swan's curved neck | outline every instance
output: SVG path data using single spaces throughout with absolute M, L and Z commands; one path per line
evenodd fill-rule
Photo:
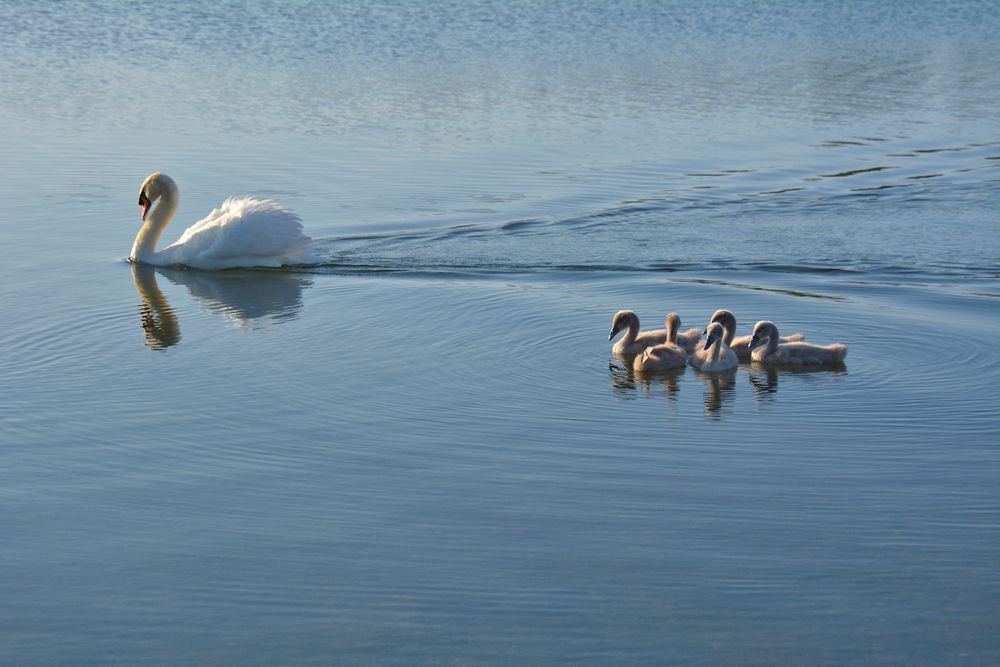
M 770 327 L 768 333 L 768 340 L 766 350 L 768 354 L 773 353 L 777 351 L 779 343 L 779 335 L 777 329 L 773 327 Z
M 721 355 L 722 347 L 724 343 L 724 338 L 725 334 L 718 337 L 715 341 L 710 351 L 710 359 L 712 362 L 716 362 L 720 359 Z
M 143 263 L 150 260 L 156 256 L 156 246 L 160 237 L 172 218 L 178 206 L 179 200 L 179 194 L 175 186 L 169 186 L 164 188 L 156 205 L 150 213 L 135 239 L 130 257 Z
M 625 336 L 623 337 L 623 341 L 626 345 L 630 345 L 634 343 L 639 332 L 639 323 L 637 317 L 629 317 L 627 321 L 627 330 Z

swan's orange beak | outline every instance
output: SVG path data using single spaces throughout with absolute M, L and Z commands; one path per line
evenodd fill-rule
M 138 203 L 142 207 L 141 218 L 144 222 L 145 221 L 151 206 L 151 202 L 146 196 L 144 190 L 140 194 Z

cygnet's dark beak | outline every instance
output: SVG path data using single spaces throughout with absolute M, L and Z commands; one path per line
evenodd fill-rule
M 703 349 L 706 350 L 710 348 L 714 342 L 715 340 L 715 336 L 713 335 L 709 335 L 707 339 Z
M 758 346 L 760 342 L 760 337 L 755 333 L 752 337 L 747 349 L 751 350 Z
M 141 217 L 142 220 L 145 221 L 151 206 L 151 202 L 146 195 L 145 191 L 141 191 L 138 202 L 142 208 Z
M 613 327 L 610 332 L 608 340 L 611 341 L 620 330 L 618 327 Z

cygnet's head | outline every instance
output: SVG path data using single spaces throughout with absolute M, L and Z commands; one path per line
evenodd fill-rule
M 725 334 L 725 329 L 719 322 L 712 322 L 706 327 L 705 332 L 707 336 L 706 342 L 703 349 L 707 350 L 717 341 L 724 340 Z
M 735 334 L 736 328 L 736 319 L 732 312 L 725 309 L 719 309 L 714 312 L 710 318 L 710 322 L 718 322 L 728 331 Z M 707 327 L 705 332 L 703 334 L 707 332 Z
M 144 181 L 140 189 L 139 200 L 139 204 L 142 208 L 142 220 L 145 220 L 153 203 L 157 201 L 160 197 L 169 192 L 176 195 L 177 191 L 177 187 L 172 178 L 165 174 L 157 172 L 147 177 Z
M 618 311 L 613 317 L 612 325 L 608 340 L 612 340 L 622 329 L 625 329 L 633 325 L 633 322 L 638 322 L 638 317 L 633 311 L 627 310 Z
M 772 337 L 777 337 L 777 327 L 770 321 L 763 320 L 756 323 L 753 330 L 753 334 L 749 344 L 748 349 L 752 350 Z

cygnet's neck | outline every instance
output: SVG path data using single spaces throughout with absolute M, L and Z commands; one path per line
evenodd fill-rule
M 666 341 L 672 344 L 677 344 L 677 334 L 678 324 L 676 320 L 672 319 L 668 319 L 666 322 Z
M 733 341 L 735 338 L 735 321 L 731 322 L 728 321 L 723 324 L 724 328 L 724 335 L 723 339 L 727 345 L 731 346 Z
M 721 355 L 722 346 L 724 342 L 724 332 L 715 340 L 710 351 L 710 359 L 712 362 L 716 362 L 720 359 Z
M 779 343 L 779 334 L 777 328 L 772 326 L 768 328 L 768 339 L 766 347 L 767 354 L 773 353 L 777 351 Z
M 717 311 L 710 322 L 717 322 L 723 326 L 725 335 L 724 334 L 724 339 L 727 345 L 731 345 L 735 337 L 736 325 L 735 317 L 726 311 Z
M 162 192 L 153 210 L 149 213 L 145 222 L 136 236 L 130 256 L 137 261 L 144 262 L 151 260 L 157 254 L 155 249 L 160 237 L 172 218 L 179 204 L 179 194 L 175 185 L 171 182 L 162 184 Z
M 623 340 L 626 345 L 630 345 L 635 342 L 638 334 L 640 325 L 637 317 L 628 317 L 627 324 L 627 330 Z

